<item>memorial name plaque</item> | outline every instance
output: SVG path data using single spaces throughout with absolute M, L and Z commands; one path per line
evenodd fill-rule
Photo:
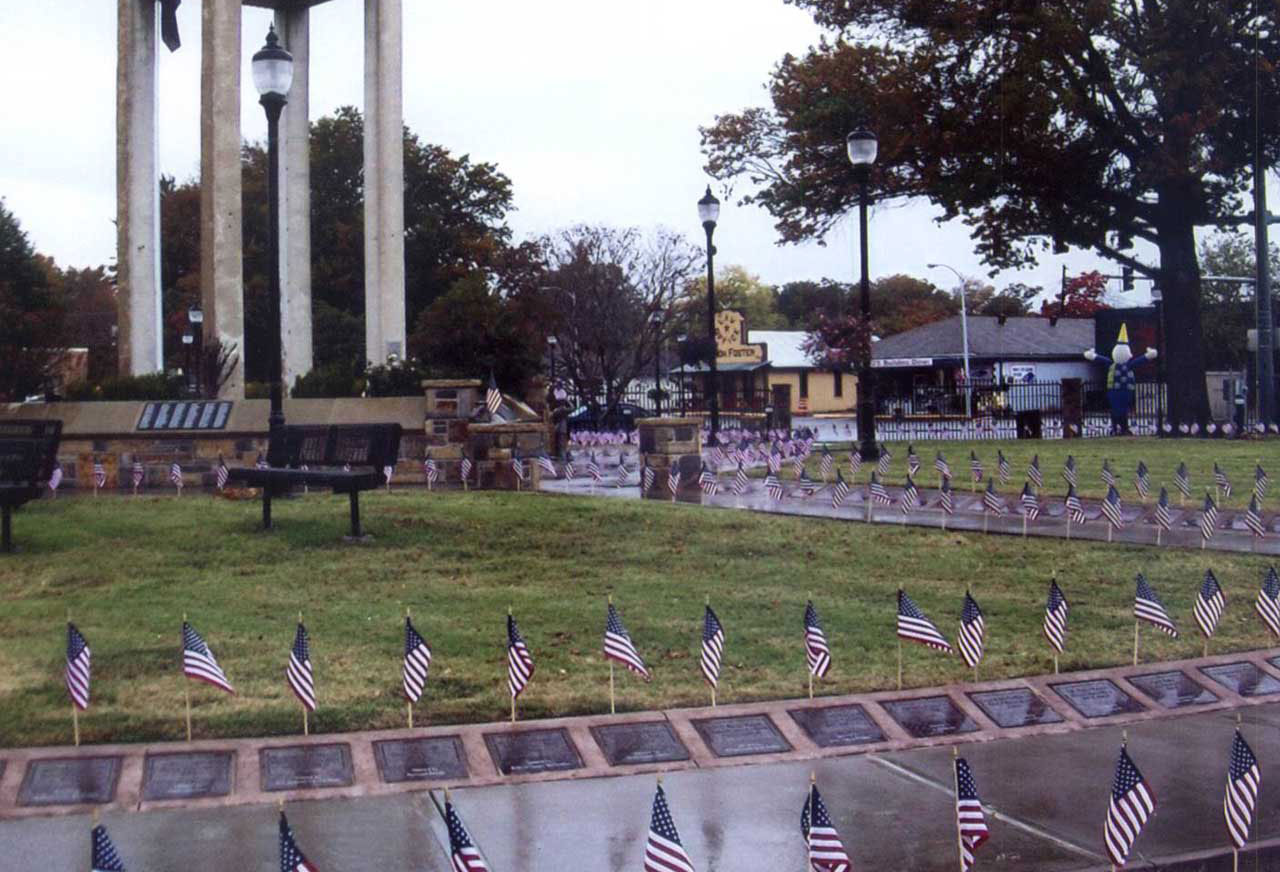
M 350 786 L 353 782 L 353 775 L 350 748 L 345 742 L 336 744 L 291 746 L 259 749 L 260 778 L 262 790 L 272 791 Z
M 230 401 L 173 402 L 145 403 L 136 426 L 136 430 L 224 430 L 232 404 Z
M 1164 708 L 1176 708 L 1193 705 L 1212 703 L 1218 701 L 1218 697 L 1181 671 L 1175 670 L 1133 676 L 1129 676 L 1127 680 L 1160 704 Z
M 744 716 L 701 719 L 692 722 L 704 742 L 717 757 L 727 757 L 786 752 L 792 750 L 792 746 L 778 730 L 768 716 L 762 714 Z
M 233 752 L 228 751 L 188 752 L 157 754 L 147 754 L 144 761 L 143 799 L 150 801 L 226 796 L 231 790 Z
M 1106 679 L 1097 679 L 1084 681 L 1055 684 L 1050 686 L 1077 711 L 1086 718 L 1098 718 L 1121 714 L 1142 712 L 1146 710 L 1144 705 L 1126 693 L 1111 681 Z
M 1240 662 L 1200 667 L 1201 671 L 1219 683 L 1244 697 L 1271 694 L 1280 692 L 1280 681 L 1259 669 L 1255 664 L 1244 661 Z
M 675 734 L 670 724 L 664 720 L 652 722 L 594 726 L 590 728 L 591 734 L 612 766 L 688 760 L 690 756 L 688 750 Z
M 582 766 L 580 755 L 565 728 L 497 733 L 485 733 L 484 740 L 496 767 L 503 775 L 524 774 L 575 769 Z
M 969 698 L 975 702 L 983 712 L 1002 728 L 1009 728 L 1062 722 L 1064 718 L 1049 706 L 1036 694 L 1028 688 L 1014 688 L 1010 689 L 968 693 Z
M 872 743 L 885 740 L 884 734 L 860 704 L 791 709 L 787 712 L 804 731 L 814 743 L 824 748 Z
M 467 778 L 468 772 L 464 751 L 460 736 L 448 736 L 402 740 L 374 741 L 374 753 L 382 780 L 388 783 L 411 781 Z
M 898 723 L 914 738 L 925 738 L 978 731 L 978 725 L 954 704 L 947 695 L 914 699 L 885 701 L 880 703 Z
M 37 759 L 28 763 L 18 797 L 18 806 L 28 806 L 91 804 L 106 804 L 114 798 L 122 760 L 119 756 Z
M 1270 658 L 1268 662 L 1274 667 L 1280 668 L 1280 656 Z

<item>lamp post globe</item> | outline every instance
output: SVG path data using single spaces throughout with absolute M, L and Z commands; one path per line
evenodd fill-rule
M 293 59 L 289 52 L 281 47 L 273 25 L 269 29 L 263 48 L 254 54 L 251 64 L 252 76 L 268 121 L 269 268 L 270 366 L 270 402 L 268 464 L 275 467 L 282 462 L 284 417 L 282 399 L 282 355 L 279 226 L 279 122 L 293 78 Z
M 558 341 L 554 335 L 549 335 L 546 340 L 548 348 L 548 352 L 550 371 L 550 381 L 553 392 L 556 385 L 556 352 Z
M 203 382 L 202 378 L 203 358 L 203 312 L 200 304 L 198 300 L 187 310 L 188 321 L 191 326 L 191 331 L 194 335 L 194 363 L 192 367 L 192 375 L 195 395 L 198 397 L 203 395 Z
M 713 236 L 720 213 L 720 201 L 713 194 L 708 184 L 704 195 L 697 204 L 699 218 L 706 235 L 707 261 L 707 330 L 710 360 L 707 387 L 708 406 L 710 414 L 710 434 L 713 441 L 719 432 L 719 387 L 717 365 L 717 349 L 715 333 L 715 325 L 714 256 L 716 252 L 713 242 Z
M 859 180 L 860 306 L 860 315 L 867 334 L 867 344 L 859 364 L 857 418 L 861 457 L 865 461 L 876 460 L 879 455 L 875 430 L 875 396 L 871 363 L 870 309 L 868 255 L 868 209 L 870 168 L 878 154 L 878 140 L 873 132 L 864 127 L 849 133 L 846 139 L 847 154 Z

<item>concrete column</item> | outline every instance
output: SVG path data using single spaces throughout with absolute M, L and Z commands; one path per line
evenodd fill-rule
M 203 0 L 201 79 L 201 289 L 204 313 L 204 337 L 206 344 L 215 339 L 236 346 L 237 364 L 220 395 L 225 398 L 244 398 L 244 317 L 243 294 L 241 148 L 240 106 L 241 102 L 241 0 Z
M 281 250 L 280 268 L 283 375 L 286 394 L 298 377 L 310 371 L 313 363 L 310 220 L 309 98 L 309 10 L 305 6 L 275 10 L 275 26 L 283 47 L 293 55 L 294 77 L 281 122 L 281 141 L 279 190 L 282 199 L 279 234 Z
M 159 189 L 157 157 L 157 3 L 153 0 L 118 0 L 117 125 L 118 343 L 120 374 L 142 375 L 163 369 L 161 313 Z
M 366 359 L 381 364 L 391 352 L 404 357 L 406 336 L 405 311 L 403 109 L 402 104 L 402 0 L 365 0 L 365 101 L 364 168 Z

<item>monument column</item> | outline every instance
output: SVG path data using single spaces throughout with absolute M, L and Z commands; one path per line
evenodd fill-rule
M 402 100 L 402 0 L 365 0 L 365 85 L 364 176 L 366 359 L 382 364 L 391 353 L 404 357 L 406 332 L 405 309 L 403 115 Z
M 234 344 L 237 364 L 219 395 L 233 399 L 244 397 L 244 332 L 241 181 L 241 0 L 203 0 L 202 19 L 201 100 L 201 288 L 206 348 L 215 338 L 227 346 Z
M 161 309 L 159 191 L 157 157 L 157 5 L 155 0 L 118 0 L 117 77 L 117 192 L 118 338 L 119 370 L 121 374 L 140 375 L 163 370 Z
M 310 216 L 309 103 L 309 8 L 289 7 L 275 10 L 275 24 L 282 46 L 292 54 L 294 75 L 281 122 L 279 188 L 282 201 L 279 232 L 280 252 L 281 319 L 283 359 L 283 377 L 286 394 L 298 377 L 310 371 L 313 365 Z

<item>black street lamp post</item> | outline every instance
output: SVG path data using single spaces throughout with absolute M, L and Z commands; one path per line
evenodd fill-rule
M 559 340 L 553 335 L 547 337 L 548 353 L 550 364 L 550 380 L 552 391 L 556 386 L 556 351 Z
M 293 63 L 291 54 L 280 46 L 273 26 L 270 26 L 264 47 L 253 56 L 251 63 L 253 79 L 268 121 L 269 247 L 269 306 L 271 355 L 269 375 L 270 381 L 270 402 L 268 464 L 273 466 L 282 465 L 284 448 L 282 434 L 285 421 L 282 402 L 282 358 L 279 229 L 279 122 L 293 78 Z
M 196 397 L 204 397 L 204 384 L 202 379 L 203 371 L 203 312 L 198 301 L 188 309 L 188 321 L 191 326 L 191 331 L 193 335 L 194 349 L 194 361 L 193 372 Z
M 680 413 L 683 418 L 686 413 L 685 376 L 683 354 L 682 350 L 688 339 L 687 334 L 681 334 L 677 336 L 677 359 L 681 362 L 679 383 L 680 407 Z
M 706 234 L 707 262 L 707 289 L 708 297 L 707 324 L 710 360 L 707 388 L 708 404 L 711 417 L 710 436 L 714 441 L 719 429 L 719 389 L 717 365 L 717 357 L 718 351 L 715 333 L 715 302 L 713 261 L 716 250 L 713 244 L 713 234 L 718 220 L 720 209 L 720 201 L 712 194 L 709 184 L 704 195 L 697 203 L 699 217 Z
M 662 313 L 656 311 L 649 317 L 654 329 L 654 391 L 655 415 L 661 418 L 662 410 L 661 372 L 660 368 L 662 345 Z
M 189 328 L 181 337 L 185 355 L 184 373 L 188 394 L 194 396 L 196 389 L 196 385 L 193 378 L 194 374 L 192 355 L 194 340 L 194 335 Z
M 870 167 L 877 155 L 878 142 L 874 133 L 864 127 L 849 134 L 846 143 L 848 156 L 855 169 L 859 183 L 859 223 L 861 272 L 860 279 L 860 313 L 867 343 L 859 362 L 857 423 L 860 440 L 860 455 L 865 462 L 879 458 L 875 429 L 875 403 L 871 351 L 868 253 L 868 215 Z

